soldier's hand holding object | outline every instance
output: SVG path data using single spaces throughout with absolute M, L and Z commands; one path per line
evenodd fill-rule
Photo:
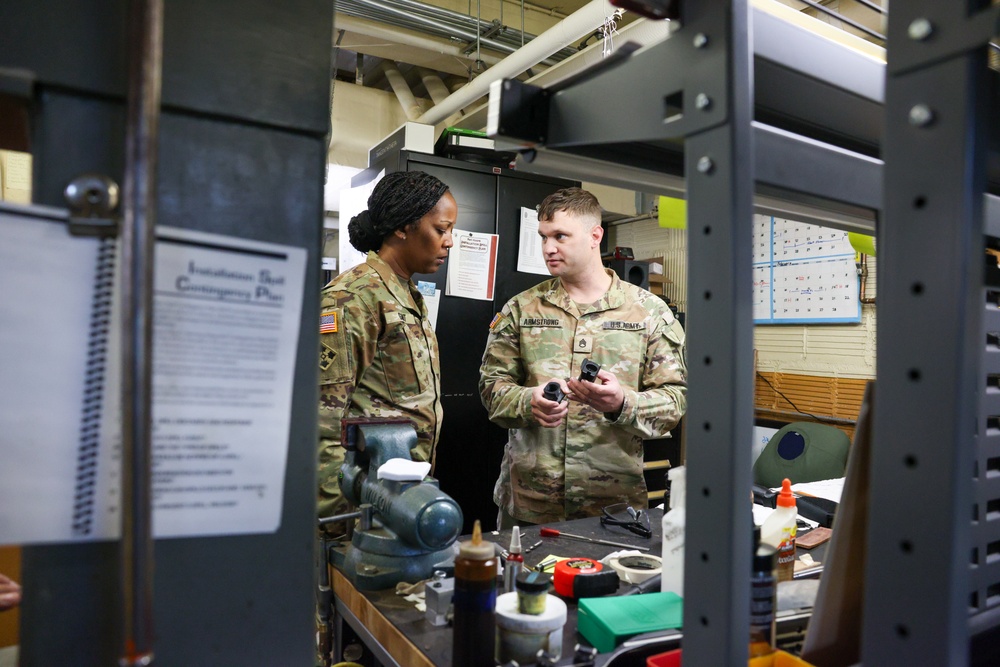
M 543 394 L 547 382 L 532 389 L 531 404 L 532 417 L 543 427 L 552 428 L 558 427 L 568 412 L 568 401 L 557 402 L 546 399 Z M 558 382 L 564 393 L 568 393 L 566 387 L 565 381 L 554 378 L 550 381 Z
M 599 412 L 610 413 L 616 413 L 621 409 L 624 401 L 624 392 L 615 375 L 603 369 L 596 375 L 601 384 L 582 381 L 572 378 L 566 383 L 572 394 L 572 399 L 589 405 Z
M 3 574 L 0 574 L 0 612 L 17 606 L 21 600 L 21 586 Z

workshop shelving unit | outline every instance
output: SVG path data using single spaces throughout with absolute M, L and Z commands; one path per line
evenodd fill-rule
M 867 545 L 869 555 L 864 588 L 862 663 L 873 666 L 968 664 L 971 643 L 994 641 L 1000 622 L 1000 377 L 1000 322 L 996 268 L 986 272 L 981 256 L 1000 236 L 997 76 L 987 69 L 987 41 L 995 34 L 1000 7 L 983 0 L 966 3 L 919 0 L 893 4 L 889 20 L 888 64 L 799 27 L 746 0 L 679 1 L 682 27 L 667 40 L 635 51 L 624 47 L 595 68 L 546 90 L 511 80 L 496 84 L 490 103 L 490 134 L 523 148 L 517 168 L 676 196 L 679 176 L 686 175 L 689 251 L 688 353 L 690 389 L 687 422 L 688 507 L 684 631 L 685 665 L 742 665 L 746 662 L 751 534 L 746 503 L 751 475 L 746 435 L 752 427 L 751 212 L 769 212 L 842 229 L 872 233 L 879 218 L 879 353 Z

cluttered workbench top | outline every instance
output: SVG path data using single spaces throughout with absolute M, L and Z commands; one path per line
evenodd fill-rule
M 453 633 L 450 623 L 435 625 L 429 621 L 424 607 L 394 588 L 372 591 L 358 591 L 343 574 L 335 569 L 333 579 L 334 593 L 343 609 L 354 615 L 359 622 L 381 646 L 386 656 L 400 665 L 446 667 L 452 666 Z M 627 527 L 615 525 L 603 525 L 598 517 L 520 528 L 525 570 L 530 570 L 552 558 L 586 558 L 598 561 L 627 547 L 649 550 L 644 552 L 657 557 L 661 555 L 661 531 L 662 509 L 649 510 L 651 536 L 646 538 L 629 531 Z M 579 606 L 576 600 L 563 598 L 567 606 L 567 620 L 563 630 L 562 654 L 556 665 L 573 665 L 577 644 L 591 644 L 577 632 Z M 680 631 L 670 629 L 640 637 L 655 637 L 656 651 L 666 651 L 680 644 Z M 483 532 L 483 540 L 495 543 L 497 554 L 508 549 L 511 541 L 511 530 Z M 809 617 L 806 613 L 791 616 L 786 621 L 796 632 L 803 633 Z M 608 665 L 612 658 L 612 653 L 602 652 L 592 661 L 595 666 Z M 617 542 L 623 546 L 615 546 L 565 537 L 567 533 L 591 539 Z M 617 596 L 631 592 L 636 587 L 619 581 Z M 542 527 L 555 529 L 563 533 L 559 536 L 541 536 Z M 810 551 L 817 560 L 822 560 L 826 545 Z M 501 578 L 497 592 L 503 592 Z
M 359 618 L 391 655 L 402 665 L 435 665 L 441 667 L 452 665 L 452 629 L 450 625 L 433 625 L 415 603 L 392 589 L 359 592 L 339 571 L 334 573 L 334 592 Z M 542 526 L 521 527 L 521 541 L 524 552 L 524 569 L 529 570 L 553 558 L 585 558 L 599 561 L 612 553 L 634 549 L 659 557 L 661 541 L 660 531 L 662 510 L 649 510 L 651 536 L 647 538 L 631 532 L 624 526 L 604 525 L 595 517 L 544 525 L 562 532 L 559 536 L 541 536 Z M 587 642 L 577 634 L 577 618 L 578 606 L 575 600 L 563 598 L 567 604 L 567 621 L 563 629 L 563 650 L 559 665 L 572 665 L 576 644 Z M 497 544 L 497 553 L 510 547 L 511 530 L 483 532 L 483 540 Z M 617 542 L 621 547 L 566 537 L 567 533 L 590 539 Z M 619 581 L 618 594 L 628 592 L 633 586 Z M 393 638 L 392 628 L 402 637 Z

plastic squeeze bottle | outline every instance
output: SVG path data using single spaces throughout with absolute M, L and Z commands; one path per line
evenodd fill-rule
M 670 483 L 669 509 L 664 515 L 662 521 L 662 563 L 661 592 L 672 592 L 683 598 L 684 570 L 684 554 L 686 511 L 685 505 L 686 483 L 686 470 L 682 465 L 668 470 L 668 478 Z
M 797 529 L 797 512 L 795 498 L 791 491 L 791 483 L 789 479 L 785 478 L 782 483 L 782 487 L 776 502 L 776 509 L 770 514 L 761 527 L 761 542 L 773 546 L 777 551 L 776 581 L 790 581 L 793 577 L 795 556 L 795 540 Z
M 494 639 L 496 630 L 495 611 L 497 592 L 497 561 L 493 544 L 483 540 L 480 522 L 476 519 L 471 540 L 462 542 L 455 562 L 453 644 L 452 664 L 473 667 L 494 667 Z

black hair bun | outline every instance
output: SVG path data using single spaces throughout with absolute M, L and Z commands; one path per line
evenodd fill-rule
M 377 251 L 382 246 L 382 237 L 375 230 L 367 209 L 352 218 L 348 226 L 349 241 L 354 248 L 361 252 Z

